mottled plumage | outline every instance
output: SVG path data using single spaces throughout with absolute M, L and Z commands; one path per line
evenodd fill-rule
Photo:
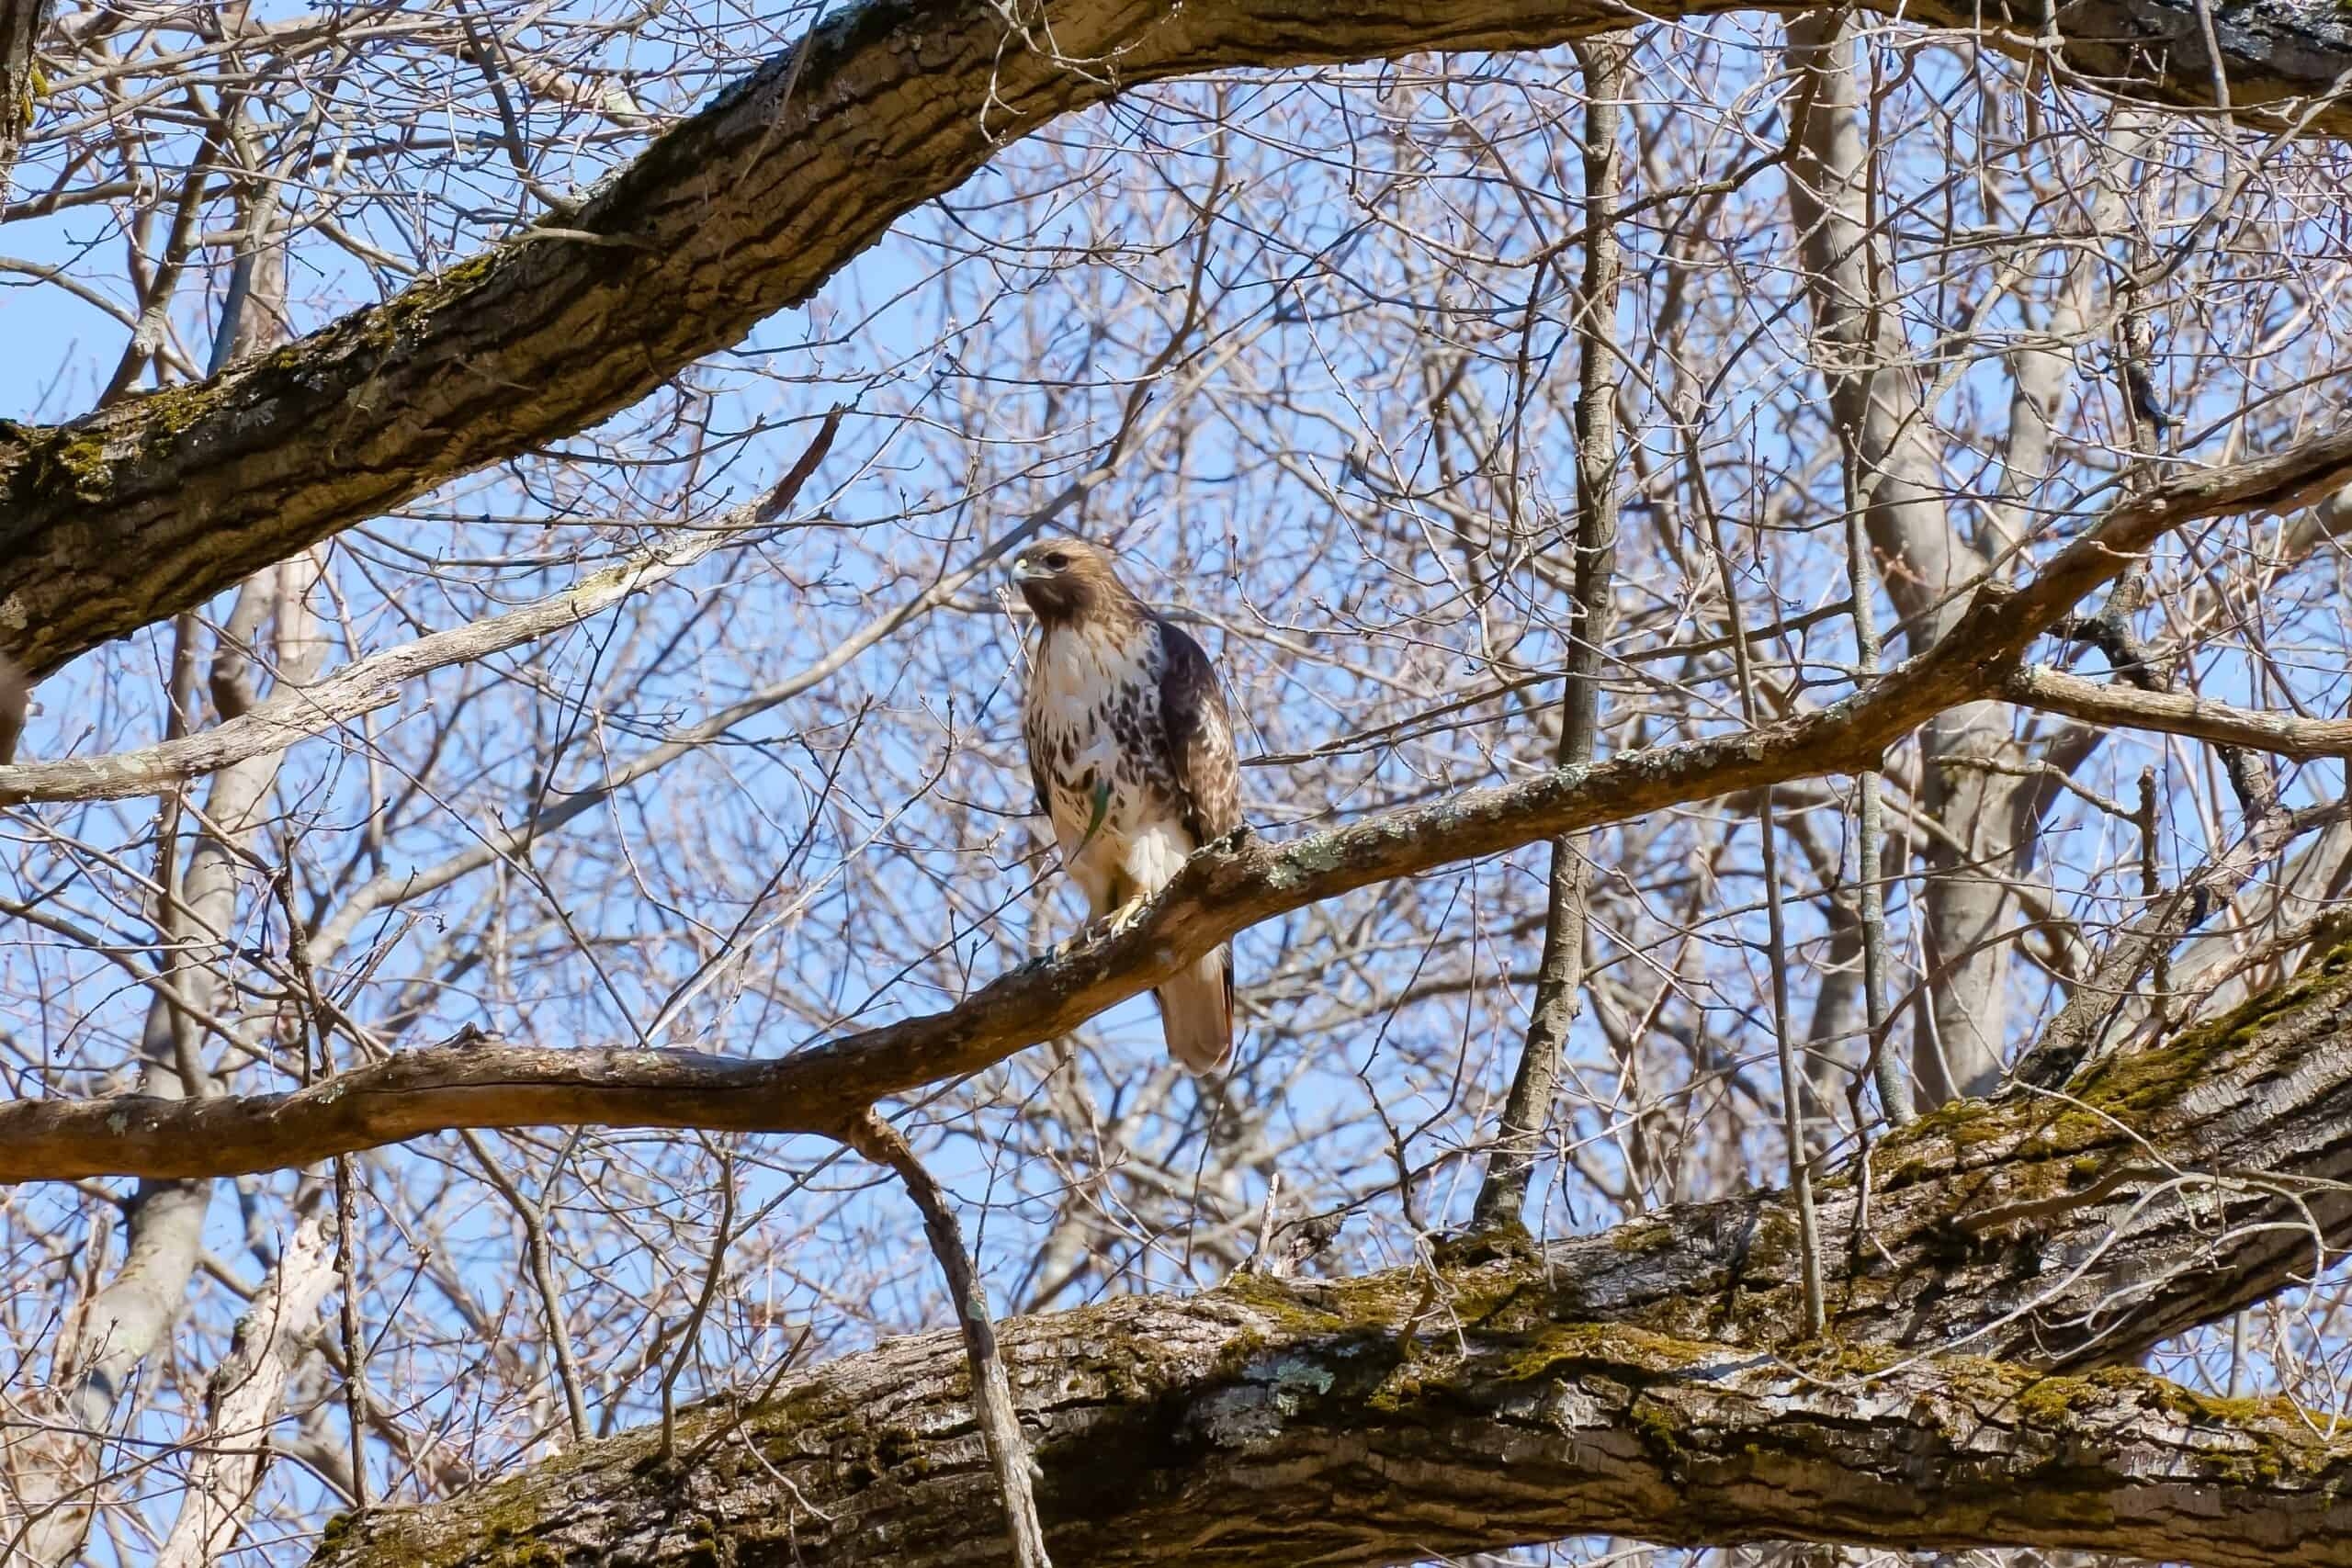
M 1117 578 L 1107 552 L 1079 541 L 1050 538 L 1029 547 L 1014 562 L 1015 579 L 1042 627 L 1023 703 L 1023 729 L 1040 807 L 1053 824 L 1064 867 L 1086 893 L 1092 922 L 1123 923 L 1174 876 L 1195 848 L 1240 826 L 1237 757 L 1225 698 L 1207 655 L 1186 632 L 1149 611 Z M 1224 1067 L 1234 1045 L 1231 950 L 1223 946 L 1157 990 L 1170 1052 L 1187 1070 L 1205 1074 Z

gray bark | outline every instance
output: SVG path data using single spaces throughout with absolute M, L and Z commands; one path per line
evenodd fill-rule
M 1788 56 L 1792 69 L 1807 74 L 1810 98 L 1790 166 L 1790 198 L 1804 263 L 1815 344 L 1834 423 L 1843 434 L 1867 532 L 1889 592 L 1914 647 L 1948 632 L 1990 563 L 1954 526 L 1944 502 L 1939 447 L 1910 348 L 1877 282 L 1888 271 L 1867 209 L 1866 140 L 1850 39 L 1841 16 L 1822 12 L 1790 23 Z M 1929 981 L 1923 1026 L 1915 1036 L 1913 1069 L 1925 1105 L 1986 1090 L 2002 1066 L 2009 949 L 2002 938 L 2010 908 L 2001 882 L 2015 851 L 2009 840 L 2011 780 L 1965 763 L 2013 751 L 2007 709 L 1996 703 L 1972 703 L 1941 712 L 1920 733 L 1926 807 L 1961 846 L 1931 841 L 1923 898 Z
M 5 204 L 10 191 L 12 170 L 36 108 L 33 77 L 34 50 L 53 9 L 53 0 L 0 0 L 0 204 Z
M 204 1418 L 189 1441 L 196 1450 L 187 1494 L 168 1535 L 154 1560 L 154 1568 L 205 1568 L 222 1560 L 246 1524 L 252 1501 L 271 1458 L 271 1426 L 334 1277 L 334 1208 L 314 1194 L 278 1261 L 238 1325 L 230 1352 L 208 1380 Z
M 2036 1544 L 2219 1565 L 2352 1563 L 2352 1512 L 2336 1482 L 2352 1453 L 2284 1401 L 2214 1400 L 2131 1369 L 2154 1342 L 2279 1291 L 2352 1232 L 2352 1154 L 2336 1134 L 2352 1111 L 2352 948 L 2341 948 L 2288 986 L 2155 1053 L 2096 1065 L 2057 1099 L 2030 1092 L 1951 1105 L 1876 1146 L 1869 1237 L 1857 1234 L 1860 1185 L 1850 1168 L 1824 1186 L 1825 1228 L 1843 1242 L 1826 1342 L 1792 1343 L 1801 1320 L 1793 1211 L 1784 1192 L 1668 1209 L 1600 1235 L 1536 1247 L 1514 1228 L 1440 1247 L 1431 1264 L 1363 1278 L 1283 1283 L 1247 1274 L 1189 1302 L 1138 1297 L 1002 1325 L 1017 1404 L 1045 1473 L 1037 1496 L 1056 1561 L 1068 1564 L 1386 1563 L 1598 1531 L 1678 1544 L 1798 1538 L 1896 1547 Z M 958 1341 L 947 1333 L 899 1341 L 789 1379 L 756 1409 L 710 1404 L 679 1427 L 684 1463 L 652 1464 L 650 1433 L 614 1438 L 454 1503 L 345 1521 L 321 1553 L 325 1568 L 417 1562 L 922 1564 L 1001 1561 L 989 1467 L 973 1427 Z
M 1612 619 L 1619 504 L 1616 343 L 1622 264 L 1612 215 L 1622 189 L 1621 104 L 1632 43 L 1620 36 L 1590 40 L 1578 47 L 1586 100 L 1583 158 L 1586 210 L 1584 270 L 1577 292 L 1579 391 L 1576 406 L 1577 517 L 1570 576 L 1574 586 L 1564 664 L 1561 728 L 1555 759 L 1564 768 L 1590 762 L 1599 739 L 1602 658 Z M 1582 1004 L 1590 874 L 1585 842 L 1563 836 L 1549 844 L 1546 920 L 1530 1023 L 1474 1213 L 1480 1225 L 1520 1217 L 1553 1115 L 1559 1060 Z
M 201 1255 L 203 1227 L 213 1188 L 208 1179 L 153 1176 L 141 1182 L 127 1213 L 124 1260 L 110 1280 L 82 1306 L 76 1333 L 60 1348 L 52 1371 L 55 1423 L 40 1480 L 18 1502 L 38 1511 L 21 1547 L 33 1562 L 63 1563 L 78 1554 L 91 1517 L 76 1499 L 99 1473 L 103 1449 L 121 1413 L 122 1395 L 138 1368 L 168 1339 Z M 231 941 L 242 864 L 232 844 L 208 831 L 194 833 L 183 864 L 165 875 L 174 897 L 157 915 L 174 956 L 174 972 L 157 978 L 141 1037 L 143 1095 L 168 1105 L 204 1100 L 215 1091 L 202 1063 L 204 1043 L 193 1015 L 216 1013 L 220 985 L 203 955 Z M 245 584 L 231 612 L 211 667 L 210 687 L 220 716 L 229 720 L 254 707 L 256 673 L 244 649 L 261 643 L 264 626 L 275 626 L 270 646 L 279 679 L 298 684 L 314 672 L 323 651 L 304 602 L 316 569 L 305 559 L 277 567 Z M 279 764 L 273 754 L 231 765 L 213 775 L 205 795 L 204 817 L 241 848 L 262 825 Z

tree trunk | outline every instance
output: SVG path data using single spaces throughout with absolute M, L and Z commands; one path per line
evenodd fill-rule
M 113 1277 L 79 1308 L 76 1333 L 59 1341 L 43 1402 L 51 1419 L 38 1455 L 18 1461 L 18 1501 L 40 1515 L 22 1545 L 32 1562 L 64 1563 L 78 1556 L 92 1517 L 82 1496 L 100 1473 L 109 1440 L 125 1416 L 123 1394 L 136 1371 L 169 1339 L 203 1251 L 203 1229 L 214 1186 L 209 1179 L 160 1177 L 142 1179 L 127 1211 L 124 1259 Z M 200 1104 L 216 1091 L 203 1061 L 209 1041 L 191 1015 L 217 1013 L 227 987 L 215 956 L 232 941 L 243 853 L 266 824 L 280 758 L 272 753 L 242 761 L 213 774 L 204 796 L 203 831 L 188 818 L 176 831 L 192 840 L 176 863 L 175 840 L 166 837 L 160 875 L 172 895 L 156 911 L 157 926 L 178 953 L 170 970 L 155 979 L 144 1022 L 141 1072 L 144 1096 L 173 1105 Z M 244 584 L 232 610 L 211 662 L 209 684 L 219 716 L 231 721 L 258 702 L 254 648 L 268 648 L 278 681 L 297 687 L 315 672 L 325 650 L 306 602 L 318 572 L 314 562 L 286 562 Z M 175 705 L 193 705 L 193 693 L 175 691 Z
M 34 51 L 52 9 L 51 0 L 0 0 L 0 204 L 5 204 L 11 189 L 11 174 L 26 132 L 38 107 L 34 85 Z

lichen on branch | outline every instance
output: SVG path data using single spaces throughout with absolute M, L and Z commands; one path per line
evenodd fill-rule
M 1602 1531 L 1672 1544 L 1795 1538 L 1898 1546 L 2041 1545 L 2219 1565 L 2352 1565 L 2351 1440 L 2284 1400 L 2216 1400 L 2133 1367 L 2155 1340 L 2258 1302 L 2312 1266 L 2309 1246 L 2278 1242 L 2289 1193 L 2335 1243 L 2351 1230 L 2352 1154 L 2336 1134 L 2352 1112 L 2352 945 L 2319 953 L 2290 981 L 2155 1051 L 2094 1062 L 2063 1090 L 1950 1104 L 1875 1146 L 1867 1231 L 1859 1167 L 1823 1184 L 1823 1232 L 1836 1241 L 1828 1338 L 1804 1338 L 1790 1205 L 1778 1191 L 1666 1209 L 1600 1235 L 1538 1244 L 1514 1228 L 1443 1242 L 1419 1265 L 1362 1277 L 1283 1281 L 1246 1272 L 1195 1298 L 1130 1297 L 1001 1325 L 1020 1417 L 1045 1472 L 1036 1499 L 1058 1564 L 1388 1562 Z M 715 1400 L 680 1421 L 678 1464 L 660 1465 L 650 1431 L 592 1445 L 469 1497 L 345 1522 L 321 1550 L 326 1566 L 795 1561 L 810 1565 L 970 1562 L 972 1520 L 997 1510 L 959 1341 L 949 1332 L 910 1338 L 792 1375 L 752 1408 Z

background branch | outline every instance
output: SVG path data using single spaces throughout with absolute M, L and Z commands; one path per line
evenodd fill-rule
M 1051 1568 L 1034 1492 L 1033 1476 L 1037 1471 L 1015 1409 L 1004 1357 L 986 1293 L 965 1243 L 950 1199 L 894 1127 L 871 1111 L 850 1128 L 847 1141 L 865 1158 L 894 1171 L 922 1215 L 926 1233 L 945 1280 L 968 1365 L 971 1411 L 981 1433 L 1001 1496 L 1016 1568 Z

